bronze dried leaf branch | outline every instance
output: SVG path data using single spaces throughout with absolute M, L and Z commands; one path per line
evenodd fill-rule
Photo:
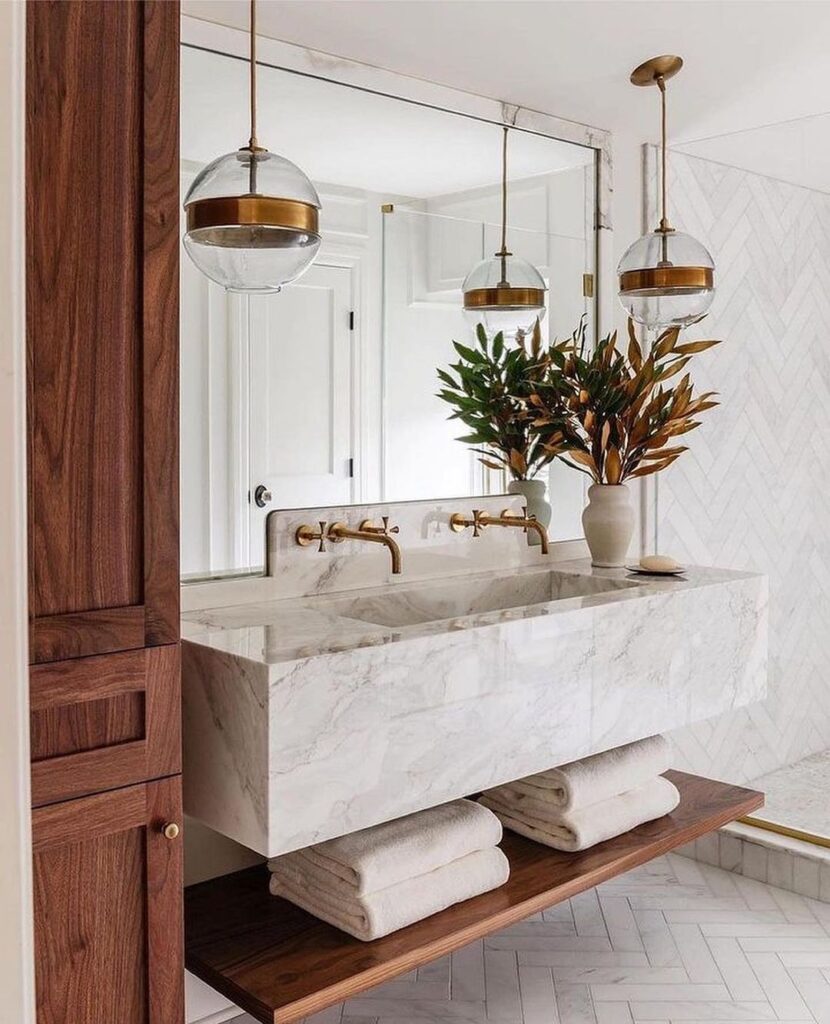
M 618 484 L 666 469 L 688 448 L 676 440 L 700 425 L 699 415 L 718 404 L 712 391 L 695 396 L 689 372 L 682 373 L 692 357 L 720 343 L 717 339 L 679 343 L 680 328 L 664 330 L 646 356 L 637 338 L 633 323 L 629 321 L 626 353 L 618 351 L 616 331 L 600 340 L 592 351 L 586 342 L 583 322 L 564 351 L 554 346 L 547 372 L 525 398 L 533 428 L 547 452 L 588 475 L 597 483 Z

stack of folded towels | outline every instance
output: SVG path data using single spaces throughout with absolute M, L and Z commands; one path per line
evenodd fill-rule
M 509 863 L 499 847 L 503 829 L 497 817 L 480 803 L 461 799 L 269 860 L 271 893 L 289 900 L 319 918 L 363 941 L 376 939 L 436 913 L 452 905 L 503 885 L 509 877 Z
M 486 791 L 479 799 L 481 803 L 497 814 L 505 827 L 537 842 L 560 850 L 572 852 L 583 850 L 671 812 L 677 807 L 680 798 L 677 788 L 660 774 L 670 767 L 670 747 L 662 736 L 654 736 Z

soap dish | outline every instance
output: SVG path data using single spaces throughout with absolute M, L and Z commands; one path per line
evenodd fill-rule
M 625 569 L 629 572 L 635 574 L 651 576 L 679 576 L 686 572 L 686 566 L 678 566 L 672 569 L 645 569 L 638 565 L 631 564 L 625 565 Z

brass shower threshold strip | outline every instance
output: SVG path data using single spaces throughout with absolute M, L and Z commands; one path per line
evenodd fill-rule
M 830 837 L 818 835 L 807 831 L 783 825 L 753 816 L 744 816 L 736 820 L 738 824 L 743 824 L 790 838 L 796 839 L 823 848 L 830 849 Z

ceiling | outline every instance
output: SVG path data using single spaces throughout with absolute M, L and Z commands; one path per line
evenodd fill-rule
M 354 187 L 395 197 L 424 198 L 496 184 L 500 180 L 502 135 L 500 126 L 275 69 L 262 68 L 258 80 L 258 135 L 266 147 L 289 156 L 316 182 Z M 182 92 L 181 153 L 184 159 L 203 164 L 247 140 L 248 68 L 245 61 L 184 47 L 182 57 Z M 510 135 L 509 171 L 512 182 L 592 162 L 593 150 L 518 130 Z
M 376 0 L 259 0 L 259 28 L 262 34 L 620 132 L 631 132 L 643 141 L 656 141 L 658 127 L 656 98 L 650 90 L 637 90 L 626 83 L 632 67 L 647 57 L 664 52 L 680 52 L 686 63 L 682 76 L 669 87 L 671 141 L 683 143 L 830 111 L 830 80 L 825 53 L 830 32 L 830 3 L 825 0 L 580 0 Z M 183 0 L 183 13 L 240 28 L 247 28 L 248 0 Z

